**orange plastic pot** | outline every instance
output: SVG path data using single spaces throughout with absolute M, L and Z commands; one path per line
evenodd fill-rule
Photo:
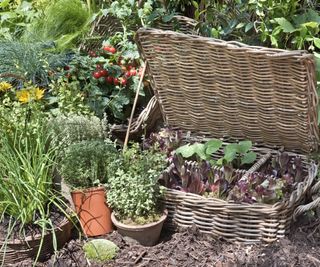
M 82 229 L 85 234 L 90 237 L 102 235 L 112 232 L 111 209 L 107 205 L 105 199 L 105 191 L 104 187 L 96 187 L 82 190 L 78 190 L 71 192 L 72 199 L 74 203 L 75 209 L 80 221 Z

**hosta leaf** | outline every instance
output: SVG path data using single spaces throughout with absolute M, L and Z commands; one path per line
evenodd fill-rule
M 220 149 L 222 145 L 222 141 L 217 139 L 215 139 L 208 141 L 206 144 L 206 148 L 205 153 L 209 155 L 210 155 L 216 152 Z
M 256 153 L 255 153 L 251 151 L 252 152 L 245 153 L 241 159 L 241 165 L 245 164 L 249 164 L 253 163 L 256 159 L 257 156 Z

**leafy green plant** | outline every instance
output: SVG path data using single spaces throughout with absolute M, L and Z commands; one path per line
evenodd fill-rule
M 123 153 L 114 163 L 114 174 L 108 180 L 107 189 L 108 187 L 107 201 L 110 206 L 116 213 L 117 218 L 122 221 L 130 222 L 136 224 L 141 224 L 151 221 L 157 220 L 161 214 L 160 203 L 161 192 L 158 180 L 162 172 L 166 166 L 165 156 L 163 154 L 151 149 L 149 150 L 141 150 L 138 144 L 135 144 Z
M 44 86 L 48 85 L 50 81 L 50 74 L 52 70 L 64 65 L 66 58 L 65 54 L 53 54 L 48 51 L 48 47 L 43 43 L 15 41 L 0 41 L 0 72 L 2 77 L 8 76 L 8 81 L 13 81 L 21 85 L 24 81 L 31 81 L 34 85 Z
M 24 123 L 22 124 L 20 118 L 9 116 L 4 118 L 8 113 L 1 111 L 0 134 L 1 134 L 0 147 L 0 222 L 9 221 L 9 223 L 6 236 L 2 237 L 3 243 L 1 250 L 5 255 L 7 247 L 7 242 L 13 237 L 25 238 L 25 231 L 30 224 L 37 226 L 41 232 L 41 240 L 35 262 L 37 262 L 38 257 L 44 241 L 44 235 L 49 232 L 53 234 L 53 247 L 57 250 L 54 231 L 54 223 L 50 217 L 50 214 L 53 209 L 57 210 L 69 218 L 67 211 L 67 204 L 63 201 L 61 196 L 53 189 L 53 170 L 58 149 L 58 147 L 52 145 L 51 133 L 46 126 L 46 121 L 41 115 L 37 116 L 37 113 L 29 113 L 35 109 L 27 109 L 25 114 Z M 3 124 L 4 123 L 10 123 L 10 128 Z
M 39 3 L 27 1 L 0 1 L 0 14 L 1 18 L 0 23 L 0 39 L 12 40 L 20 36 L 24 31 L 28 24 L 40 15 L 40 7 L 39 2 L 43 2 L 43 0 L 39 1 L 35 1 Z
M 95 240 L 91 240 L 84 244 L 83 249 L 85 252 L 86 256 L 89 260 L 93 260 L 101 262 L 107 261 L 113 259 L 116 255 L 119 250 L 119 247 L 114 243 L 108 240 L 104 239 L 93 239 Z
M 117 154 L 117 150 L 112 142 L 107 140 L 103 141 L 99 140 L 86 140 L 76 143 L 74 143 L 68 146 L 60 160 L 58 167 L 60 175 L 64 178 L 65 182 L 74 189 L 82 189 L 89 188 L 102 183 L 106 183 L 108 178 L 112 174 L 108 167 L 115 159 Z
M 213 155 L 221 148 L 223 144 L 221 140 L 216 139 L 212 139 L 205 143 L 201 143 L 187 144 L 176 149 L 176 154 L 181 154 L 185 158 L 190 158 L 196 155 L 197 161 L 206 160 L 210 161 L 211 165 L 224 165 L 231 164 L 232 167 L 237 168 L 243 165 L 253 163 L 256 159 L 256 154 L 250 150 L 252 147 L 252 141 L 241 141 L 236 144 L 227 144 L 224 148 L 224 156 L 216 161 L 213 159 Z
M 59 147 L 65 148 L 71 144 L 83 141 L 90 140 L 100 140 L 102 141 L 108 137 L 108 133 L 107 124 L 106 120 L 102 120 L 95 116 L 91 116 L 72 114 L 66 115 L 60 115 L 51 119 L 49 122 L 49 126 L 55 135 L 54 140 Z
M 40 16 L 30 24 L 23 39 L 28 40 L 36 40 L 41 42 L 54 41 L 55 45 L 54 49 L 61 51 L 74 47 L 82 36 L 89 28 L 91 16 L 87 8 L 81 0 L 59 0 L 57 1 L 51 1 L 41 16 Z

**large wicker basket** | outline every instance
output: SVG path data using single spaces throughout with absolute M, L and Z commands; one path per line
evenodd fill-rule
M 221 138 L 234 141 L 244 139 L 249 139 L 256 143 L 258 152 L 275 154 L 278 147 L 283 146 L 286 151 L 306 154 L 317 149 L 319 138 L 317 122 L 317 106 L 318 100 L 315 88 L 315 69 L 313 56 L 303 51 L 289 51 L 249 46 L 236 42 L 230 42 L 158 29 L 139 29 L 137 36 L 140 52 L 148 63 L 152 87 L 159 102 L 164 120 L 168 126 L 186 132 L 190 132 L 199 139 L 214 138 Z M 285 235 L 293 218 L 305 210 L 300 207 L 315 178 L 317 168 L 313 163 L 309 163 L 306 156 L 300 155 L 304 160 L 304 168 L 308 171 L 304 181 L 298 184 L 290 198 L 273 205 L 263 204 L 242 204 L 185 193 L 167 188 L 164 201 L 169 211 L 169 225 L 176 225 L 182 227 L 189 227 L 195 224 L 201 231 L 232 240 L 249 243 L 263 241 L 271 242 Z

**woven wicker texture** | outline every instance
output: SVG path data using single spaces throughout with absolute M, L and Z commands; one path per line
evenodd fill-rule
M 317 149 L 319 137 L 317 122 L 317 106 L 318 100 L 315 88 L 315 69 L 313 56 L 302 51 L 293 51 L 289 52 L 282 50 L 248 46 L 235 42 L 230 42 L 181 33 L 151 29 L 139 29 L 137 36 L 140 52 L 148 62 L 149 72 L 152 76 L 152 85 L 162 110 L 165 121 L 171 127 L 193 132 L 199 135 L 219 138 L 226 137 L 231 140 L 240 139 L 249 139 L 264 146 L 283 146 L 289 151 L 309 152 Z
M 0 258 L 2 263 L 3 260 L 3 266 L 10 266 L 13 264 L 18 264 L 25 260 L 30 259 L 35 259 L 39 248 L 41 239 L 40 235 L 33 238 L 28 237 L 26 241 L 24 240 L 20 240 L 8 241 L 5 245 L 3 241 L 0 242 L 1 247 L 4 244 L 3 251 L 0 252 Z M 71 233 L 72 225 L 70 221 L 66 219 L 62 222 L 60 227 L 56 229 L 55 233 L 58 249 L 62 247 L 71 237 Z M 44 240 L 39 257 L 40 262 L 46 259 L 51 256 L 54 250 L 53 245 L 52 233 L 48 233 L 44 236 Z
M 306 163 L 306 158 L 303 156 L 305 170 L 308 174 L 303 182 L 298 183 L 290 198 L 272 205 L 260 203 L 252 204 L 228 202 L 217 198 L 207 197 L 166 188 L 163 202 L 168 212 L 168 219 L 165 226 L 172 229 L 179 227 L 189 227 L 196 225 L 201 232 L 207 233 L 217 237 L 222 237 L 227 240 L 248 243 L 254 243 L 262 241 L 271 242 L 283 237 L 289 230 L 293 217 L 298 215 L 308 210 L 303 206 L 299 206 L 310 189 L 316 175 L 317 169 L 316 165 Z M 269 155 L 270 150 L 257 149 L 262 154 Z M 239 175 L 246 173 L 242 170 L 235 170 Z M 272 156 L 276 155 L 277 152 L 273 151 Z

